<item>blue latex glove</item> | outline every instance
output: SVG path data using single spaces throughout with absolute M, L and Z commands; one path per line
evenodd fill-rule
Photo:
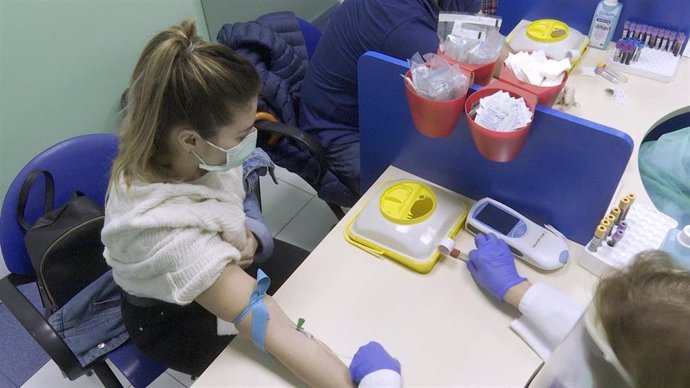
M 474 280 L 493 296 L 502 301 L 508 289 L 517 284 L 527 280 L 519 276 L 517 272 L 513 256 L 508 246 L 504 241 L 499 239 L 493 233 L 485 234 L 478 233 L 475 237 L 475 241 L 477 248 L 469 253 L 469 258 L 467 266 Z
M 398 360 L 389 355 L 382 345 L 373 341 L 365 345 L 360 347 L 356 353 L 349 367 L 349 369 L 352 380 L 358 383 L 367 375 L 373 372 L 384 369 L 392 370 L 400 374 L 401 370 L 401 366 Z

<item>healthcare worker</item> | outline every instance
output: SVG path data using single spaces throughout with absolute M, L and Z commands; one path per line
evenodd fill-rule
M 638 254 L 631 266 L 603 277 L 597 287 L 593 302 L 588 308 L 579 306 L 560 292 L 544 284 L 530 282 L 517 273 L 513 257 L 506 243 L 492 234 L 475 236 L 477 249 L 470 252 L 467 266 L 475 281 L 491 295 L 516 307 L 523 314 L 510 325 L 546 362 L 528 386 L 536 387 L 690 387 L 690 277 L 690 273 L 677 266 L 667 254 L 661 251 L 648 251 Z M 360 348 L 349 367 L 353 378 L 364 377 L 376 370 L 391 376 L 400 364 L 381 347 L 369 344 Z M 387 380 L 391 385 L 395 380 Z
M 359 195 L 360 163 L 357 75 L 357 61 L 366 51 L 373 50 L 398 58 L 407 59 L 417 52 L 423 53 L 436 52 L 439 45 L 439 38 L 436 32 L 440 10 L 479 13 L 482 4 L 482 0 L 345 0 L 333 14 L 327 28 L 320 40 L 313 57 L 309 63 L 301 91 L 299 127 L 317 137 L 326 152 L 329 167 L 345 189 Z M 338 203 L 344 206 L 350 206 L 354 203 Z

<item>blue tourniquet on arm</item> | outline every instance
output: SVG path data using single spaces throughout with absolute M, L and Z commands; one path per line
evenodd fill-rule
M 257 272 L 257 279 L 256 286 L 250 297 L 249 303 L 244 309 L 232 322 L 234 325 L 238 325 L 247 315 L 251 310 L 252 314 L 252 320 L 251 335 L 254 345 L 259 349 L 266 352 L 265 345 L 265 337 L 267 325 L 269 317 L 268 311 L 263 300 L 265 294 L 270 285 L 270 279 L 260 268 Z

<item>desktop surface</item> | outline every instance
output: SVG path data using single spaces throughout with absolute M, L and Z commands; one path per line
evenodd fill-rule
M 305 318 L 304 328 L 325 343 L 348 365 L 359 346 L 373 340 L 381 343 L 402 363 L 403 384 L 413 386 L 520 386 L 525 384 L 542 361 L 508 326 L 519 313 L 507 305 L 496 301 L 476 285 L 462 260 L 443 257 L 429 274 L 419 274 L 391 260 L 374 256 L 346 242 L 343 236 L 344 227 L 381 184 L 397 179 L 422 179 L 391 166 L 277 292 L 273 297 L 292 319 Z M 256 350 L 248 339 L 235 339 L 193 386 L 279 386 L 300 384 L 290 372 L 271 357 Z M 518 272 L 532 280 L 548 283 L 585 305 L 591 297 L 596 277 L 572 261 L 560 270 L 545 273 L 518 260 Z M 461 250 L 468 251 L 473 245 L 472 237 L 464 229 L 456 240 Z M 582 247 L 570 241 L 571 253 Z
M 346 242 L 343 236 L 344 227 L 381 184 L 396 179 L 407 178 L 423 180 L 395 167 L 389 167 L 345 217 L 334 228 L 273 297 L 293 320 L 305 318 L 305 329 L 324 342 L 348 365 L 359 346 L 373 340 L 382 343 L 402 364 L 403 384 L 409 386 L 523 386 L 542 361 L 508 326 L 519 312 L 495 300 L 480 289 L 472 279 L 463 262 L 448 258 L 442 258 L 430 273 L 422 275 L 384 258 L 378 258 Z M 635 192 L 640 203 L 652 205 L 642 185 L 637 162 L 637 150 L 645 135 L 660 122 L 679 113 L 690 111 L 690 94 L 685 90 L 690 82 L 690 60 L 683 57 L 674 81 L 667 84 L 630 75 L 628 83 L 617 86 L 624 90 L 629 100 L 627 106 L 613 101 L 604 90 L 615 86 L 602 78 L 583 76 L 577 68 L 567 84 L 575 88 L 579 106 L 568 113 L 623 131 L 633 139 L 635 148 L 611 203 L 616 203 L 620 195 Z M 249 340 L 237 338 L 196 381 L 194 386 L 303 386 L 289 371 L 273 358 L 257 350 Z M 572 259 L 564 268 L 551 272 L 540 271 L 520 261 L 516 261 L 519 273 L 533 281 L 547 283 L 584 305 L 592 298 L 597 278 L 578 264 L 584 248 L 570 240 L 569 247 Z M 609 55 L 607 51 L 589 49 L 578 66 L 592 66 Z M 456 239 L 461 250 L 466 251 L 473 247 L 472 237 L 464 230 Z

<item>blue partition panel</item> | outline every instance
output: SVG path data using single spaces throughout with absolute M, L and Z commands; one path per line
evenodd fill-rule
M 501 31 L 505 36 L 514 28 L 521 19 L 532 20 L 547 18 L 562 20 L 570 26 L 587 35 L 597 5 L 599 0 L 584 0 L 580 1 L 566 0 L 534 0 L 530 1 L 518 0 L 499 0 L 497 10 L 497 14 L 503 18 Z M 620 38 L 624 20 L 628 20 L 683 32 L 690 36 L 690 4 L 685 0 L 619 0 L 624 5 L 616 31 L 613 36 L 615 40 Z
M 405 62 L 378 53 L 368 52 L 359 59 L 359 107 L 361 150 L 361 190 L 367 190 L 388 166 L 392 165 L 474 199 L 490 196 L 514 208 L 536 222 L 552 224 L 569 238 L 582 244 L 588 242 L 596 226 L 605 213 L 633 150 L 632 138 L 622 132 L 538 105 L 530 134 L 520 155 L 513 162 L 501 163 L 489 161 L 479 154 L 472 140 L 466 121 L 462 118 L 451 135 L 447 138 L 435 139 L 424 136 L 414 128 L 408 108 L 401 76 L 408 69 Z

